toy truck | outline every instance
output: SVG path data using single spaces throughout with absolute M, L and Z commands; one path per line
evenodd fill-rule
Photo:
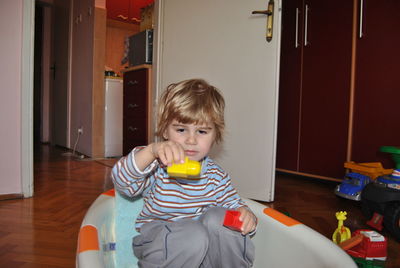
M 394 169 L 387 169 L 383 168 L 382 164 L 378 162 L 360 163 L 350 161 L 344 163 L 344 167 L 350 170 L 352 172 L 347 173 L 342 183 L 338 185 L 335 189 L 335 194 L 341 197 L 357 201 L 361 201 L 361 193 L 364 187 L 368 184 L 373 181 L 378 177 L 384 175 L 391 174 Z
M 361 193 L 364 187 L 371 182 L 371 178 L 365 175 L 353 172 L 352 173 L 348 173 L 345 175 L 345 179 L 343 180 L 341 184 L 337 185 L 335 189 L 335 194 L 341 197 L 357 201 L 361 201 Z

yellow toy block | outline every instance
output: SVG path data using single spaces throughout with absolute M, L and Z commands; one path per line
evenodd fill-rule
M 373 180 L 380 176 L 392 174 L 393 170 L 394 169 L 384 169 L 381 163 L 380 162 L 360 163 L 356 163 L 352 161 L 348 161 L 350 162 L 345 162 L 344 167 L 348 169 L 351 169 L 351 172 L 354 172 L 362 174 L 368 176 Z
M 167 168 L 167 172 L 170 177 L 174 177 L 190 179 L 196 179 L 200 177 L 201 167 L 201 166 L 200 162 L 192 160 L 189 160 L 188 157 L 185 157 L 185 162 L 181 164 L 174 164 L 168 167 Z

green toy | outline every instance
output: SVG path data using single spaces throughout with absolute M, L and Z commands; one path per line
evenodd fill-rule
M 400 148 L 392 146 L 382 146 L 380 149 L 381 152 L 389 153 L 392 154 L 392 158 L 395 163 L 395 169 L 400 170 Z

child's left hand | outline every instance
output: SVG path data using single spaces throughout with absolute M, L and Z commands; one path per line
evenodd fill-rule
M 236 210 L 239 211 L 241 213 L 239 219 L 243 223 L 241 229 L 241 233 L 244 235 L 248 234 L 250 232 L 254 231 L 256 227 L 256 217 L 250 210 L 245 208 L 246 207 L 241 207 Z

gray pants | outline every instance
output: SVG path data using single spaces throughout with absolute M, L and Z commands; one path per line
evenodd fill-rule
M 211 208 L 198 220 L 185 219 L 175 222 L 170 222 L 156 221 L 143 225 L 141 229 L 141 234 L 133 238 L 133 248 L 135 256 L 139 259 L 138 266 L 146 268 L 164 267 L 175 268 L 217 268 L 224 267 L 228 268 L 251 267 L 254 259 L 254 246 L 249 236 L 244 236 L 239 232 L 233 231 L 227 228 L 222 225 L 226 209 L 220 208 Z

